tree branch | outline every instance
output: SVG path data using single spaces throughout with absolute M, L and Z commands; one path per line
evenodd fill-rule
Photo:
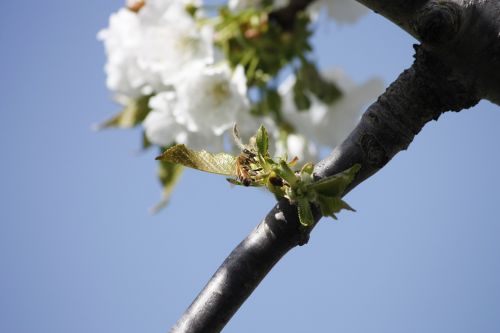
M 358 0 L 396 23 L 423 42 L 422 47 L 417 47 L 414 64 L 402 73 L 367 111 L 349 137 L 315 168 L 315 177 L 320 178 L 338 173 L 358 162 L 362 167 L 348 190 L 349 191 L 382 168 L 396 153 L 406 149 L 427 122 L 438 119 L 441 114 L 449 110 L 457 111 L 474 106 L 482 97 L 500 105 L 500 2 L 492 0 L 447 1 Z M 285 200 L 281 200 L 243 242 L 238 245 L 220 267 L 202 291 L 172 329 L 170 333 L 202 333 L 219 332 L 281 257 L 295 246 L 305 244 L 314 226 L 306 230 L 299 224 L 296 208 Z M 285 11 L 275 17 L 287 23 L 289 14 Z M 320 216 L 316 210 L 315 219 L 319 222 Z M 302 4 L 310 2 L 297 0 L 296 4 Z
M 333 151 L 332 155 L 317 165 L 315 175 L 319 178 L 337 173 L 346 169 L 356 163 L 360 163 L 362 167 L 349 190 L 379 170 L 398 152 L 407 148 L 415 136 L 429 120 L 436 119 L 447 110 L 457 111 L 475 105 L 479 100 L 473 86 L 466 84 L 447 67 L 434 57 L 417 47 L 416 59 L 412 67 L 401 74 L 398 78 L 375 103 L 371 105 L 349 137 Z M 312 228 L 305 230 L 298 221 L 296 207 L 289 204 L 287 200 L 281 200 L 243 242 L 238 245 L 220 267 L 199 295 L 170 332 L 175 333 L 185 332 L 196 333 L 219 332 L 279 259 L 295 246 L 306 244 Z M 316 212 L 316 222 L 321 216 Z
M 467 80 L 476 84 L 480 97 L 500 105 L 500 2 L 496 0 L 416 0 L 412 1 L 400 0 L 355 0 L 389 19 L 423 43 L 424 48 L 437 56 L 446 64 L 462 75 Z

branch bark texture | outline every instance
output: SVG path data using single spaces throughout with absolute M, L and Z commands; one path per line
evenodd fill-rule
M 452 68 L 469 82 L 475 84 L 481 97 L 500 105 L 500 0 L 415 0 L 411 1 L 401 0 L 355 0 L 389 19 L 420 41 L 425 49 L 439 57 L 441 61 Z
M 336 174 L 358 163 L 363 166 L 348 189 L 349 191 L 382 168 L 397 153 L 406 149 L 427 122 L 438 119 L 441 114 L 447 111 L 458 111 L 471 107 L 484 97 L 500 105 L 500 4 L 497 0 L 451 1 L 359 0 L 364 4 L 392 20 L 422 41 L 422 46 L 415 46 L 415 60 L 412 66 L 400 75 L 365 113 L 359 123 L 345 141 L 333 151 L 331 155 L 316 166 L 315 177 L 320 178 Z M 170 332 L 175 333 L 202 333 L 219 332 L 277 262 L 293 247 L 306 244 L 314 226 L 306 230 L 299 224 L 296 207 L 281 199 L 258 226 L 232 252 Z M 320 220 L 321 215 L 316 212 L 316 221 Z M 487 72 L 488 68 L 496 72 Z M 481 30 L 484 35 L 480 38 Z

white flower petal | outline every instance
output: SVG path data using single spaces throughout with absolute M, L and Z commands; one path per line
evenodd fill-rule
M 218 151 L 222 150 L 222 146 L 223 140 L 222 136 L 217 136 L 211 133 L 206 134 L 198 132 L 193 132 L 183 125 L 179 123 L 173 115 L 173 111 L 177 106 L 177 95 L 172 91 L 167 91 L 159 94 L 151 98 L 149 105 L 152 109 L 144 121 L 143 126 L 145 130 L 146 137 L 154 144 L 161 146 L 166 146 L 173 143 L 184 144 L 191 148 L 196 150 L 207 149 L 211 149 L 214 151 Z
M 181 136 L 185 129 L 177 123 L 172 113 L 173 106 L 175 105 L 175 99 L 172 92 L 164 92 L 155 96 L 150 99 L 149 105 L 152 109 L 144 121 L 143 124 L 146 136 L 151 143 L 161 146 L 166 146 L 171 144 L 176 141 L 178 136 Z
M 138 13 L 132 12 L 124 7 L 110 17 L 109 27 L 98 33 L 98 38 L 104 42 L 108 58 L 105 68 L 108 76 L 107 81 L 108 88 L 118 94 L 136 98 L 147 93 L 163 91 L 181 76 L 181 69 L 187 66 L 190 62 L 197 61 L 209 62 L 213 61 L 213 34 L 211 28 L 207 27 L 200 29 L 194 20 L 185 10 L 186 1 L 148 0 Z
M 190 131 L 197 131 L 210 132 L 219 137 L 223 132 L 232 127 L 237 118 L 238 113 L 244 112 L 248 112 L 248 103 L 246 95 L 241 92 L 242 78 L 237 75 L 233 76 L 227 64 L 216 66 L 209 66 L 201 64 L 197 64 L 190 67 L 189 71 L 186 71 L 182 81 L 175 85 L 178 96 L 178 104 L 174 110 L 174 115 L 179 123 L 184 124 Z

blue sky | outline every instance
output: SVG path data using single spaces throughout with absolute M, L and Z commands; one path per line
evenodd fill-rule
M 273 204 L 273 197 L 260 191 L 229 187 L 222 178 L 189 171 L 185 173 L 168 208 L 154 217 L 146 210 L 159 198 L 160 190 L 155 178 L 155 152 L 138 153 L 140 131 L 90 132 L 91 125 L 119 111 L 105 87 L 103 47 L 94 36 L 122 1 L 75 1 L 5 1 L 0 12 L 0 127 L 2 157 L 0 167 L 0 332 L 18 333 L 165 332 L 174 323 L 230 251 L 253 228 Z M 341 213 L 337 222 L 325 219 L 315 230 L 308 245 L 291 251 L 275 268 L 235 316 L 224 332 L 408 332 L 500 332 L 500 214 L 498 210 L 500 119 L 499 107 L 485 101 L 470 110 L 442 116 L 439 121 L 428 124 L 407 151 L 396 156 L 387 167 L 351 192 L 346 200 L 358 211 Z M 324 67 L 339 66 L 359 82 L 380 75 L 387 84 L 412 63 L 412 39 L 384 19 L 372 13 L 355 26 L 321 26 L 315 39 L 317 60 Z

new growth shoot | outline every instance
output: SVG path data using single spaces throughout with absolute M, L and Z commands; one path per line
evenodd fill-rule
M 314 221 L 311 204 L 317 206 L 320 210 L 322 215 L 336 218 L 335 214 L 344 209 L 353 210 L 342 198 L 346 188 L 350 184 L 361 167 L 358 163 L 346 170 L 335 175 L 315 181 L 313 174 L 313 163 L 307 163 L 299 170 L 292 170 L 299 159 L 295 157 L 289 160 L 287 156 L 276 157 L 272 158 L 269 153 L 269 139 L 267 131 L 264 126 L 260 127 L 255 135 L 249 139 L 248 145 L 242 143 L 236 124 L 233 129 L 233 137 L 241 152 L 236 156 L 225 153 L 212 154 L 206 151 L 194 151 L 183 145 L 175 145 L 166 150 L 155 159 L 181 165 L 203 171 L 228 176 L 228 181 L 232 184 L 244 186 L 264 187 L 274 194 L 277 199 L 285 198 L 298 207 L 300 223 L 305 227 L 310 227 L 314 225 Z

